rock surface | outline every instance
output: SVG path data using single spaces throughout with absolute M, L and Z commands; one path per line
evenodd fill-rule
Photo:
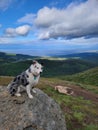
M 32 99 L 30 99 L 28 98 L 26 93 L 24 92 L 21 97 L 14 97 L 16 96 L 11 97 L 7 91 L 6 88 L 1 86 L 0 89 L 0 130 L 66 130 L 66 126 L 63 114 L 59 106 L 54 100 L 49 97 L 43 92 L 39 89 L 36 88 L 36 94 L 33 94 L 34 98 Z

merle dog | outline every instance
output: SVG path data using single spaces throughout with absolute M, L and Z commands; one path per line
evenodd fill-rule
M 9 91 L 12 96 L 16 95 L 17 96 L 21 96 L 20 92 L 21 88 L 25 88 L 28 96 L 30 97 L 28 98 L 33 98 L 32 94 L 31 93 L 31 88 L 34 93 L 35 93 L 37 92 L 33 89 L 36 84 L 38 83 L 40 76 L 40 74 L 42 71 L 43 66 L 36 61 L 33 61 L 32 65 L 25 71 L 23 72 L 19 75 L 14 78 L 8 86 L 9 87 L 7 87 Z

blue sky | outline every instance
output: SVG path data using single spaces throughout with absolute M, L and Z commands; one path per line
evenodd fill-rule
M 72 53 L 78 52 L 89 51 L 94 51 L 98 50 L 98 0 L 0 0 L 0 51 L 2 51 L 12 53 L 19 53 L 31 55 L 45 56 L 50 55 L 56 55 Z

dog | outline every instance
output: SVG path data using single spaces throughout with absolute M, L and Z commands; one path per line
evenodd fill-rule
M 11 82 L 12 83 L 9 83 L 7 88 L 8 88 L 9 93 L 13 96 L 15 95 L 17 96 L 21 96 L 21 92 L 20 94 L 21 88 L 24 88 L 26 91 L 29 98 L 32 99 L 33 97 L 31 93 L 31 88 L 34 93 L 35 93 L 37 92 L 33 89 L 35 85 L 37 85 L 39 81 L 40 77 L 40 73 L 42 73 L 43 69 L 43 68 L 42 64 L 38 63 L 37 61 L 33 61 L 33 62 L 29 68 L 25 71 L 23 72 L 19 75 L 14 78 Z
M 68 95 L 72 95 L 73 94 L 73 90 L 69 87 L 63 86 L 57 85 L 59 86 L 55 86 L 55 90 L 56 90 L 60 93 Z

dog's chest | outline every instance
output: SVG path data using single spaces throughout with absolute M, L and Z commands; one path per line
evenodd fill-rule
M 38 83 L 39 79 L 40 76 L 36 76 L 38 77 L 31 75 L 30 74 L 28 79 L 30 84 L 32 85 L 36 85 Z

